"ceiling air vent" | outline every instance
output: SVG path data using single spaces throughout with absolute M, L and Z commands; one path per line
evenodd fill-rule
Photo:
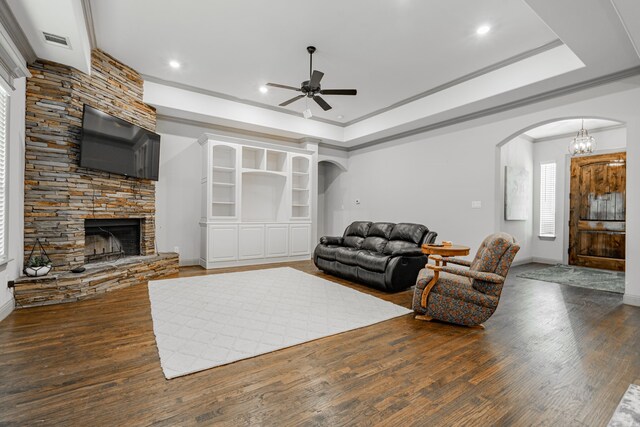
M 67 48 L 71 48 L 68 38 L 63 36 L 56 35 L 51 33 L 43 32 L 44 37 L 46 42 L 54 45 Z

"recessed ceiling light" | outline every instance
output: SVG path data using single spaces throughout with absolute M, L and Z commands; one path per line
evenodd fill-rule
M 170 67 L 176 69 L 180 68 L 181 64 L 179 62 L 175 60 L 170 60 L 169 63 Z
M 484 35 L 491 31 L 491 27 L 488 25 L 483 25 L 477 28 L 476 32 L 479 35 Z
M 342 115 L 338 115 L 337 117 L 338 119 L 342 119 L 345 117 Z
M 265 86 L 261 86 L 259 89 L 260 92 L 264 94 L 268 92 L 268 88 Z

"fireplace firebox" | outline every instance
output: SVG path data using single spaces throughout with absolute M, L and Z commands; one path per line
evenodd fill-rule
M 141 255 L 141 219 L 122 218 L 120 219 L 85 219 L 85 242 L 84 259 L 85 263 L 91 263 L 105 261 L 113 261 L 124 257 Z

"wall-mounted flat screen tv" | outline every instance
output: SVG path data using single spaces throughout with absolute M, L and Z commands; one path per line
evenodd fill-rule
M 84 104 L 80 159 L 80 166 L 137 178 L 158 180 L 160 147 L 160 135 L 147 130 Z

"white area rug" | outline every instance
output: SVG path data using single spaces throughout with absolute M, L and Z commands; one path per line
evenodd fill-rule
M 263 354 L 320 338 L 367 326 L 412 312 L 408 309 L 335 283 L 289 268 L 271 269 L 155 281 L 148 283 L 154 332 L 165 377 L 169 379 Z

